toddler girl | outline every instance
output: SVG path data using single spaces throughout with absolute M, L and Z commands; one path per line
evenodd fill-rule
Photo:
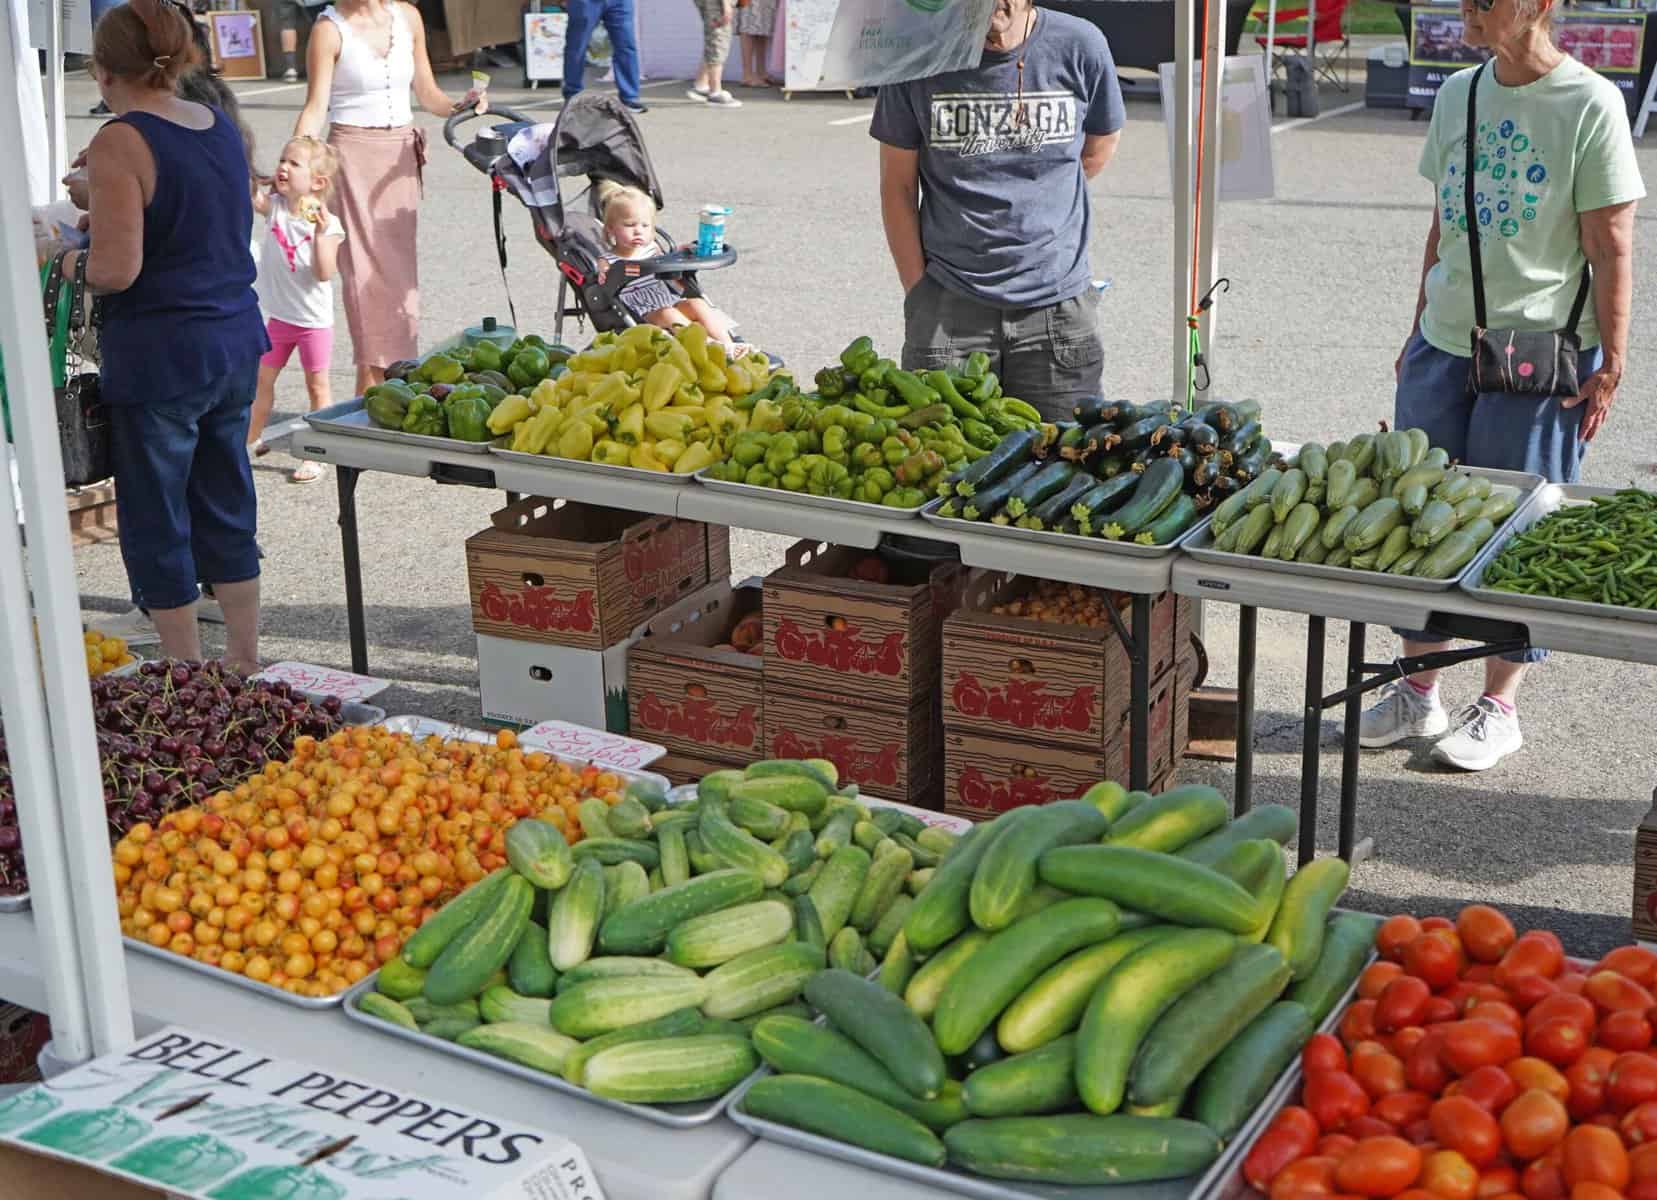
M 643 321 L 670 330 L 693 323 L 702 325 L 713 339 L 723 344 L 729 354 L 736 354 L 732 333 L 734 327 L 729 317 L 702 298 L 685 297 L 667 277 L 648 276 L 626 286 L 621 293 L 624 303 Z M 651 258 L 663 253 L 656 240 L 655 205 L 651 197 L 639 189 L 606 180 L 598 183 L 599 210 L 609 251 L 607 261 L 640 260 Z M 604 278 L 604 265 L 600 265 L 600 279 Z
M 265 453 L 260 436 L 273 407 L 275 380 L 297 347 L 312 412 L 330 404 L 329 368 L 333 341 L 334 307 L 331 281 L 336 274 L 339 249 L 345 235 L 340 220 L 325 207 L 337 166 L 337 157 L 331 145 L 304 135 L 290 141 L 284 148 L 273 179 L 273 191 L 255 191 L 254 208 L 267 220 L 255 289 L 266 319 L 271 350 L 262 357 L 248 437 L 255 453 Z M 321 477 L 321 466 L 306 459 L 293 473 L 293 482 L 311 482 Z

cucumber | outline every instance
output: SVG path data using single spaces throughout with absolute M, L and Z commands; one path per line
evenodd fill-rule
M 542 1022 L 507 1021 L 486 1023 L 461 1033 L 454 1040 L 460 1045 L 500 1057 L 548 1074 L 559 1074 L 566 1057 L 577 1044 L 573 1039 L 555 1032 Z
M 1149 526 L 1181 493 L 1185 479 L 1185 471 L 1176 459 L 1162 458 L 1152 463 L 1141 475 L 1139 483 L 1129 501 L 1111 516 L 1112 523 L 1122 528 L 1124 537 L 1131 538 Z
M 479 998 L 480 1017 L 486 1023 L 520 1022 L 546 1026 L 549 1022 L 551 999 L 525 996 L 516 992 L 508 986 L 495 985 L 486 989 Z
M 585 1086 L 585 1068 L 588 1061 L 595 1055 L 614 1046 L 660 1038 L 692 1036 L 703 1029 L 705 1021 L 696 1007 L 683 1007 L 657 1018 L 624 1027 L 577 1044 L 565 1058 L 560 1072 L 568 1083 Z
M 930 1099 L 938 1095 L 946 1077 L 942 1053 L 927 1026 L 904 1002 L 875 983 L 844 970 L 823 970 L 806 982 L 804 990 L 807 1001 L 826 1016 L 833 1026 L 851 1038 L 889 1070 L 904 1089 L 917 1098 Z
M 886 850 L 884 846 L 876 854 L 856 894 L 847 922 L 854 930 L 865 933 L 871 931 L 903 889 L 904 882 L 915 865 L 913 855 L 907 850 L 900 847 Z M 896 847 L 895 841 L 886 844 Z
M 572 987 L 555 997 L 550 1010 L 550 1025 L 561 1033 L 578 1038 L 589 1038 L 660 1017 L 681 1008 L 701 1005 L 710 993 L 710 983 L 698 977 L 678 978 L 646 976 L 620 976 L 590 980 Z
M 843 805 L 834 810 L 817 834 L 814 846 L 817 857 L 826 860 L 840 847 L 850 844 L 852 831 L 858 820 L 858 811 L 855 805 Z
M 827 963 L 830 968 L 843 969 L 865 977 L 873 968 L 864 969 L 865 950 L 859 931 L 848 925 L 842 929 L 830 943 L 827 950 Z
M 1266 940 L 1281 951 L 1290 967 L 1293 979 L 1298 982 L 1310 976 L 1321 953 L 1326 921 L 1330 910 L 1346 888 L 1350 873 L 1349 864 L 1337 856 L 1316 860 L 1301 867 L 1289 881 Z
M 752 1028 L 765 1018 L 772 1016 L 788 1016 L 809 1021 L 814 1020 L 815 1014 L 807 1004 L 797 999 L 741 1018 L 733 1022 L 719 1021 L 704 1018 L 704 1026 L 710 1028 L 733 1024 L 751 1033 Z
M 824 952 L 816 946 L 798 942 L 785 942 L 750 951 L 721 965 L 705 977 L 707 996 L 701 1007 L 705 1016 L 720 1019 L 740 1019 L 794 1000 L 811 977 L 822 970 L 825 962 Z
M 1280 905 L 1287 879 L 1281 845 L 1268 839 L 1256 839 L 1240 843 L 1214 865 L 1214 869 L 1244 886 L 1254 900 L 1258 920 L 1253 929 L 1242 935 L 1245 941 L 1259 943 L 1264 941 Z
M 1107 822 L 1115 822 L 1127 813 L 1133 805 L 1130 799 L 1131 793 L 1119 783 L 1107 780 L 1093 785 L 1080 798 L 1081 802 L 1089 803 L 1099 810 Z
M 1135 1105 L 1156 1105 L 1181 1096 L 1217 1054 L 1277 998 L 1289 981 L 1289 968 L 1280 950 L 1268 945 L 1239 946 L 1227 964 L 1190 989 L 1157 1021 L 1140 1048 L 1130 1073 L 1128 1096 Z
M 579 802 L 576 814 L 585 839 L 609 839 L 617 836 L 608 823 L 609 806 L 601 799 L 596 797 L 590 797 Z
M 1294 1061 L 1311 1037 L 1317 1023 L 1302 1005 L 1285 999 L 1270 1005 L 1222 1049 L 1201 1074 L 1191 1094 L 1190 1114 L 1227 1142 L 1239 1132 L 1285 1070 Z
M 895 995 L 902 996 L 913 978 L 916 968 L 914 957 L 909 948 L 906 936 L 900 928 L 888 949 L 880 965 L 877 979 L 881 986 Z
M 1355 555 L 1377 548 L 1394 529 L 1403 522 L 1402 505 L 1394 498 L 1376 499 L 1367 507 L 1344 530 L 1342 541 L 1348 551 Z
M 793 897 L 792 903 L 793 923 L 793 933 L 795 940 L 817 947 L 826 953 L 827 943 L 816 908 L 807 894 Z
M 386 994 L 368 990 L 357 1000 L 357 1006 L 362 1012 L 412 1031 L 419 1031 L 419 1026 L 409 1009 L 403 1004 Z
M 442 1016 L 421 1024 L 420 1031 L 428 1036 L 450 1041 L 455 1041 L 468 1032 L 482 1027 L 480 1020 L 474 1016 Z
M 1110 1115 L 1122 1104 L 1131 1065 L 1144 1038 L 1164 1012 L 1192 987 L 1227 963 L 1239 944 L 1233 935 L 1210 929 L 1181 929 L 1167 933 L 1131 954 L 1108 974 L 1093 995 L 1082 1020 L 1077 1050 L 1077 1085 L 1086 1106 L 1097 1115 Z
M 903 992 L 904 1002 L 923 1019 L 931 1019 L 950 979 L 992 936 L 984 930 L 971 929 L 926 959 L 913 976 Z
M 1117 931 L 1120 910 L 1108 900 L 1077 898 L 1062 901 L 1001 931 L 968 959 L 946 984 L 931 1020 L 938 1046 L 946 1055 L 964 1053 L 1038 975 L 1070 952 L 1108 940 Z M 1097 848 L 1073 847 L 1067 853 Z
M 942 1166 L 946 1158 L 943 1144 L 930 1129 L 894 1107 L 834 1081 L 803 1075 L 785 1074 L 759 1079 L 741 1100 L 743 1111 L 755 1117 L 813 1133 L 881 1153 L 933 1167 Z
M 789 827 L 789 812 L 762 799 L 737 795 L 734 788 L 733 793 L 726 803 L 728 815 L 733 822 L 757 838 L 769 841 L 780 837 Z M 808 786 L 813 786 L 810 781 L 801 781 Z
M 1358 913 L 1336 913 L 1327 923 L 1321 952 L 1311 973 L 1291 987 L 1285 998 L 1300 1004 L 1310 1013 L 1314 1024 L 1320 1024 L 1337 1006 L 1371 957 L 1377 919 Z
M 708 851 L 728 864 L 756 875 L 766 888 L 779 888 L 790 874 L 787 861 L 782 854 L 735 824 L 719 803 L 705 804 L 699 816 L 698 831 Z
M 758 1059 L 746 1037 L 727 1035 L 696 1035 L 634 1041 L 604 1049 L 587 1060 L 584 1071 L 584 1086 L 596 1095 L 626 1102 L 647 1104 L 692 1102 L 722 1096 L 758 1068 Z
M 815 866 L 818 861 L 816 857 L 813 834 L 807 829 L 792 829 L 776 848 L 782 853 L 791 873 L 790 880 Z
M 1075 1082 L 1075 1056 L 1076 1034 L 1066 1034 L 1034 1050 L 1006 1058 L 973 1071 L 963 1085 L 963 1100 L 968 1112 L 975 1117 L 986 1118 L 1033 1115 L 1077 1108 L 1080 1104 Z
M 1109 1185 L 1181 1178 L 1202 1173 L 1219 1155 L 1222 1143 L 1208 1128 L 1190 1120 L 1128 1116 L 1066 1115 L 967 1120 L 945 1132 L 944 1139 L 950 1163 L 976 1175 L 1046 1184 Z
M 665 938 L 665 958 L 680 966 L 696 969 L 716 967 L 750 951 L 781 943 L 794 932 L 794 913 L 791 905 L 780 900 L 760 900 L 694 916 L 675 926 Z
M 386 961 L 379 969 L 376 979 L 377 991 L 396 1001 L 403 1001 L 423 994 L 426 971 L 409 965 L 398 955 Z
M 987 520 L 1000 513 L 1016 489 L 1022 486 L 1042 469 L 1042 462 L 1032 461 L 1021 465 L 989 487 L 980 489 L 963 507 L 962 516 L 969 520 Z
M 447 945 L 428 971 L 424 986 L 424 996 L 434 1004 L 452 1003 L 478 995 L 494 973 L 505 966 L 528 924 L 534 901 L 534 889 L 527 879 L 514 874 L 509 877 L 494 896 L 493 905 L 481 913 Z
M 752 1043 L 766 1064 L 777 1073 L 809 1076 L 831 1080 L 893 1107 L 933 1128 L 939 1102 L 917 1100 L 901 1087 L 887 1070 L 852 1040 L 826 1026 L 792 1016 L 776 1015 L 762 1018 L 751 1030 Z
M 494 905 L 496 894 L 514 874 L 509 867 L 502 867 L 468 888 L 441 908 L 436 914 L 422 924 L 403 946 L 400 956 L 406 965 L 422 969 L 430 968 L 450 942 L 479 915 Z
M 633 976 L 646 976 L 681 979 L 695 978 L 695 972 L 662 959 L 631 956 L 608 956 L 586 960 L 561 976 L 556 989 L 559 994 L 576 986 L 593 980 Z
M 991 822 L 975 826 L 965 834 L 952 853 L 936 870 L 927 886 L 918 896 L 904 927 L 909 946 L 915 954 L 924 957 L 932 954 L 971 925 L 970 892 L 977 868 L 989 847 L 1015 818 L 1021 819 L 1027 809 L 1016 809 Z
M 1110 828 L 1107 820 L 1095 805 L 1083 800 L 1071 800 L 1042 805 L 998 837 L 985 853 L 974 874 L 969 893 L 969 908 L 973 922 L 980 928 L 995 931 L 1011 925 L 1019 906 L 1036 886 L 1039 859 L 1051 847 L 1096 841 Z
M 1174 924 L 1221 929 L 1237 935 L 1251 932 L 1260 920 L 1253 898 L 1243 887 L 1206 866 L 1180 858 L 1127 845 L 1060 846 L 1044 855 L 1041 862 L 1042 879 L 1062 889 L 1082 895 L 1098 896 Z
M 513 869 L 537 887 L 552 890 L 562 888 L 567 882 L 573 867 L 573 856 L 562 831 L 550 823 L 536 819 L 523 819 L 514 823 L 506 832 L 505 845 L 507 859 Z
M 883 956 L 901 932 L 915 901 L 912 896 L 901 893 L 893 899 L 868 935 L 867 943 L 872 953 Z
M 1410 537 L 1413 544 L 1421 549 L 1436 545 L 1456 529 L 1456 514 L 1453 506 L 1443 500 L 1433 500 L 1423 508 L 1410 528 Z
M 1127 957 L 1169 930 L 1166 926 L 1154 925 L 1123 933 L 1101 943 L 1076 952 L 1048 968 L 1019 994 L 1001 1015 L 997 1025 L 997 1038 L 1003 1049 L 1015 1055 L 1033 1050 L 1078 1027 L 1091 997 L 1100 981 Z
M 867 851 L 857 845 L 847 845 L 837 849 L 826 862 L 808 893 L 817 910 L 825 938 L 831 941 L 848 920 L 864 880 L 872 865 L 872 858 Z
M 753 806 L 763 805 L 811 817 L 824 809 L 834 785 L 818 765 L 790 760 L 770 760 L 769 762 L 752 764 L 746 769 L 743 779 L 728 786 L 728 800 L 734 820 L 738 806 L 747 811 L 760 811 Z M 762 768 L 757 774 L 754 767 Z
M 1223 825 L 1229 816 L 1227 803 L 1216 789 L 1203 785 L 1186 785 L 1168 790 L 1138 805 L 1110 829 L 1103 839 L 1105 844 L 1137 847 L 1141 849 L 1172 853 Z
M 662 951 L 671 931 L 693 918 L 758 900 L 764 889 L 759 877 L 745 870 L 727 869 L 696 877 L 650 894 L 618 909 L 604 920 L 598 933 L 598 945 L 606 954 L 649 955 Z
M 618 836 L 633 839 L 647 838 L 653 829 L 650 811 L 639 799 L 625 796 L 610 808 L 607 818 L 610 827 Z
M 605 883 L 602 866 L 596 859 L 578 860 L 569 882 L 553 899 L 548 918 L 549 957 L 555 969 L 566 972 L 585 961 L 591 953 L 604 907 Z
M 659 850 L 654 842 L 616 837 L 593 836 L 585 838 L 574 846 L 572 854 L 576 861 L 594 860 L 606 866 L 612 866 L 627 862 L 637 863 L 647 871 L 658 868 L 660 864 Z
M 722 769 L 703 776 L 697 785 L 697 799 L 702 802 L 712 801 L 721 803 L 728 798 L 730 788 L 747 777 L 744 771 L 732 769 Z
M 657 841 L 663 882 L 669 887 L 679 886 L 691 878 L 689 860 L 685 842 L 685 830 L 677 825 L 657 830 Z
M 475 1025 L 481 1022 L 478 1002 L 474 997 L 454 1004 L 435 1005 L 423 997 L 411 998 L 404 1007 L 422 1027 L 436 1020 L 465 1019 Z
M 629 860 L 605 868 L 606 886 L 604 921 L 616 912 L 652 894 L 648 871 L 637 862 Z
M 1212 866 L 1240 842 L 1263 838 L 1286 845 L 1298 832 L 1298 818 L 1294 810 L 1279 804 L 1266 804 L 1254 808 L 1212 833 L 1177 850 L 1177 856 L 1205 866 Z

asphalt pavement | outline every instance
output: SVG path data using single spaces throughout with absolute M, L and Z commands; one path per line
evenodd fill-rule
M 1355 872 L 1351 904 L 1377 910 L 1447 911 L 1476 898 L 1559 930 L 1571 948 L 1590 954 L 1627 938 L 1634 832 L 1657 778 L 1657 723 L 1650 721 L 1651 673 L 1615 662 L 1559 656 L 1537 670 L 1522 695 L 1525 750 L 1485 775 L 1450 774 L 1432 765 L 1422 745 L 1364 754 L 1357 827 L 1376 850 Z M 1359 97 L 1324 92 L 1325 119 L 1286 125 L 1273 138 L 1276 200 L 1225 203 L 1219 216 L 1220 266 L 1233 285 L 1218 307 L 1213 393 L 1263 402 L 1269 432 L 1291 440 L 1348 438 L 1392 416 L 1393 363 L 1409 327 L 1433 194 L 1415 170 L 1425 127 L 1402 113 L 1344 109 Z M 741 261 L 703 284 L 741 323 L 743 335 L 809 372 L 864 332 L 891 352 L 901 344 L 901 294 L 881 236 L 870 100 L 741 91 L 741 111 L 715 111 L 685 98 L 682 81 L 648 83 L 642 126 L 668 201 L 660 224 L 681 240 L 692 236 L 701 203 L 731 204 L 729 237 Z M 380 700 L 392 710 L 477 722 L 477 675 L 462 544 L 501 502 L 499 494 L 369 474 L 358 491 L 372 670 L 397 682 Z M 1169 395 L 1176 324 L 1169 141 L 1157 103 L 1133 99 L 1119 156 L 1092 185 L 1092 269 L 1111 285 L 1104 294 L 1107 392 L 1141 399 Z M 263 656 L 349 667 L 333 472 L 311 486 L 289 483 L 290 462 L 271 455 L 256 466 L 265 553 Z M 440 143 L 439 121 L 421 117 L 434 138 L 421 212 L 422 342 L 428 345 L 488 315 L 510 317 L 493 249 L 488 181 Z M 1262 613 L 1256 801 L 1298 805 L 1305 619 Z M 1636 278 L 1634 335 L 1620 403 L 1585 465 L 1589 482 L 1653 485 L 1652 393 L 1657 377 L 1657 282 L 1646 268 Z M 552 333 L 557 272 L 533 238 L 524 211 L 506 203 L 511 293 L 521 330 Z M 304 96 L 301 85 L 237 84 L 265 171 L 272 167 Z M 120 608 L 126 591 L 118 549 L 107 544 L 76 555 L 89 607 Z M 1231 609 L 1206 606 L 1213 681 L 1234 679 L 1235 625 Z M 1320 847 L 1333 848 L 1338 780 L 1337 724 L 1325 720 Z M 784 539 L 733 532 L 737 573 L 762 573 L 780 562 Z M 551 114 L 557 92 L 510 91 L 497 71 L 495 101 Z M 1469 703 L 1480 690 L 1476 665 L 1450 671 L 1444 690 L 1450 705 Z M 332 378 L 338 399 L 351 389 L 349 344 L 341 314 Z M 278 384 L 279 419 L 305 405 L 296 362 Z M 1657 232 L 1651 205 L 1637 220 L 1637 263 L 1648 269 Z M 1231 767 L 1187 762 L 1180 778 L 1232 787 Z M 1327 690 L 1338 688 L 1345 629 L 1332 623 Z M 69 82 L 70 112 L 83 114 L 97 96 L 79 75 Z M 94 134 L 97 120 L 75 116 L 69 126 L 76 149 Z M 1657 142 L 1638 151 L 1647 181 L 1657 180 Z M 1389 636 L 1372 629 L 1368 657 L 1391 657 Z

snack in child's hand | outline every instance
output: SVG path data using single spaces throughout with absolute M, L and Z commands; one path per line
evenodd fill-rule
M 301 219 L 307 220 L 315 224 L 321 224 L 324 219 L 324 207 L 320 199 L 310 195 L 300 198 L 297 207 L 297 211 Z

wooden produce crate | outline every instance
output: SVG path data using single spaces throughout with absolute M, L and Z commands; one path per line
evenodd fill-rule
M 492 527 L 466 540 L 466 555 L 474 630 L 481 635 L 600 651 L 623 640 L 647 619 L 715 579 L 729 577 L 729 537 L 725 527 L 539 497 L 527 497 L 492 514 Z
M 1131 666 L 1127 652 L 1113 625 L 1094 627 L 991 612 L 995 607 L 1026 602 L 1042 590 L 1065 586 L 1032 578 L 992 572 L 975 572 L 965 590 L 963 605 L 944 621 L 942 659 L 943 720 L 946 727 L 1004 739 L 1048 741 L 1081 750 L 1102 751 L 1116 736 L 1126 717 L 1131 693 Z M 1165 592 L 1153 599 L 1150 679 L 1157 680 L 1174 665 L 1174 596 Z M 1125 626 L 1130 622 L 1130 598 L 1119 594 L 1115 600 Z
M 839 693 L 778 690 L 767 683 L 765 698 L 765 744 L 770 758 L 823 758 L 836 764 L 841 784 L 854 783 L 870 795 L 929 809 L 938 808 L 941 731 L 935 698 L 927 697 L 904 709 L 871 703 Z
M 734 629 L 744 618 L 761 611 L 762 589 L 757 582 L 737 587 L 710 585 L 700 605 L 691 614 L 662 614 L 646 624 L 643 637 L 629 648 L 627 669 L 630 728 L 636 734 L 665 746 L 670 755 L 736 766 L 765 757 L 763 666 L 761 655 L 726 649 Z M 755 630 L 756 650 L 761 632 Z
M 105 542 L 118 537 L 118 529 L 114 480 L 107 481 L 67 490 L 66 499 L 72 546 L 77 547 Z
M 838 693 L 903 710 L 935 695 L 938 684 L 941 632 L 944 619 L 958 602 L 968 573 L 959 564 L 923 565 L 889 561 L 892 582 L 878 583 L 851 577 L 850 570 L 871 552 L 803 540 L 789 549 L 786 564 L 764 580 L 765 649 L 764 668 L 766 688 L 805 692 Z
M 1171 717 L 1171 763 L 1176 766 L 1184 756 L 1190 744 L 1191 697 L 1195 687 L 1202 660 L 1196 647 L 1187 644 L 1177 660 L 1175 670 L 1175 684 Z

